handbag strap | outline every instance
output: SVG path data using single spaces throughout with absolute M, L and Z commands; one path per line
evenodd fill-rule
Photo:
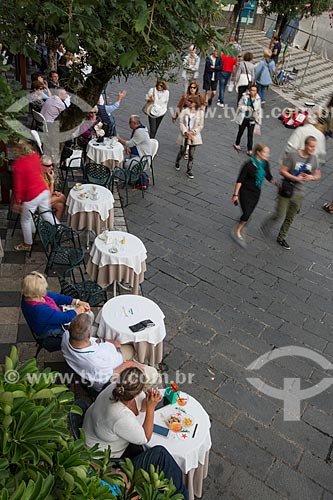
M 246 72 L 248 82 L 248 86 L 250 83 L 247 67 L 245 62 L 244 60 L 244 64 Z

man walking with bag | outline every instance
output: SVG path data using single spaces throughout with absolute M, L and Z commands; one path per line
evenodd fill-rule
M 266 236 L 273 224 L 284 217 L 284 221 L 278 234 L 277 243 L 287 250 L 291 249 L 285 238 L 290 227 L 296 215 L 300 211 L 305 194 L 305 182 L 320 180 L 321 174 L 315 154 L 317 143 L 316 137 L 308 136 L 305 140 L 304 150 L 285 153 L 280 170 L 283 180 L 278 196 L 275 214 L 267 218 L 262 225 L 262 230 Z

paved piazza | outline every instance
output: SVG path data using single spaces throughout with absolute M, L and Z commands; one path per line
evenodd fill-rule
M 165 348 L 169 374 L 175 376 L 176 370 L 184 374 L 194 373 L 193 384 L 184 383 L 181 387 L 201 401 L 211 416 L 213 447 L 208 479 L 204 483 L 204 500 L 333 500 L 333 467 L 324 462 L 333 436 L 333 387 L 301 403 L 301 421 L 283 421 L 283 401 L 266 396 L 249 384 L 246 377 L 258 377 L 263 383 L 282 389 L 287 378 L 300 379 L 301 389 L 308 388 L 333 374 L 311 359 L 285 356 L 269 362 L 256 372 L 245 368 L 264 353 L 286 346 L 305 347 L 333 362 L 333 322 L 332 217 L 320 207 L 333 196 L 332 140 L 328 140 L 328 157 L 319 182 L 310 184 L 301 213 L 295 220 L 287 237 L 292 250 L 286 252 L 274 240 L 264 240 L 259 224 L 274 207 L 276 188 L 264 181 L 261 199 L 248 228 L 248 249 L 243 251 L 230 238 L 230 232 L 241 211 L 230 202 L 240 164 L 246 160 L 245 149 L 239 155 L 233 148 L 237 126 L 215 103 L 209 110 L 203 134 L 204 144 L 196 149 L 192 181 L 186 177 L 184 162 L 179 173 L 174 168 L 177 146 L 178 125 L 173 125 L 170 116 L 166 115 L 157 134 L 160 146 L 155 162 L 156 187 L 150 186 L 143 200 L 139 191 L 129 192 L 129 206 L 123 209 L 128 229 L 144 241 L 148 254 L 146 279 L 142 287 L 143 294 L 158 303 L 165 314 L 167 333 Z M 0 347 L 2 358 L 13 342 L 18 342 L 25 358 L 34 354 L 34 345 L 18 309 L 20 280 L 27 270 L 44 268 L 42 252 L 35 251 L 30 260 L 13 252 L 13 246 L 21 237 L 19 228 L 12 239 L 2 210 L 1 237 L 7 237 L 0 292 L 2 343 Z M 128 116 L 140 112 L 152 80 L 132 79 L 108 86 L 109 103 L 123 87 L 129 92 L 115 116 L 119 135 L 129 137 Z M 273 108 L 288 105 L 279 94 L 269 91 L 260 141 L 271 147 L 271 167 L 274 176 L 278 177 L 278 159 L 291 132 L 270 115 Z M 182 93 L 182 84 L 170 84 L 170 105 L 175 106 Z M 40 360 L 58 368 L 61 357 L 43 353 Z M 226 94 L 226 105 L 236 107 L 236 94 Z M 56 280 L 51 278 L 51 285 L 56 289 Z

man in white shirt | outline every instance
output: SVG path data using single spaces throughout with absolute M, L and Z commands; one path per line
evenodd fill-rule
M 61 88 L 59 89 L 55 89 L 55 94 L 48 98 L 45 102 L 41 109 L 41 113 L 44 117 L 47 122 L 54 122 L 61 112 L 65 110 L 66 106 L 65 101 L 67 97 L 67 93 L 65 89 Z
M 95 390 L 100 391 L 103 386 L 115 378 L 126 368 L 133 366 L 139 367 L 143 372 L 145 376 L 147 385 L 152 385 L 157 384 L 158 374 L 155 368 L 132 361 L 135 351 L 131 344 L 122 345 L 118 342 L 114 340 L 107 340 L 91 336 L 92 330 L 92 323 L 91 318 L 88 314 L 84 313 L 75 317 L 71 322 L 69 326 L 69 331 L 65 331 L 63 335 L 61 348 L 64 357 L 69 366 L 85 380 L 87 380 Z

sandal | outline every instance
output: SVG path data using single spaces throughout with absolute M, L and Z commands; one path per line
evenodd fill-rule
M 250 156 L 252 156 L 252 150 L 248 150 L 250 151 L 247 151 L 247 155 Z
M 239 152 L 241 149 L 242 148 L 238 145 L 234 144 L 233 146 L 236 151 Z
M 13 248 L 17 251 L 25 251 L 29 252 L 31 249 L 31 245 L 25 244 L 26 243 L 21 243 L 17 245 Z
M 330 214 L 333 214 L 333 209 L 330 208 L 330 203 L 325 203 L 322 207 L 323 210 Z

